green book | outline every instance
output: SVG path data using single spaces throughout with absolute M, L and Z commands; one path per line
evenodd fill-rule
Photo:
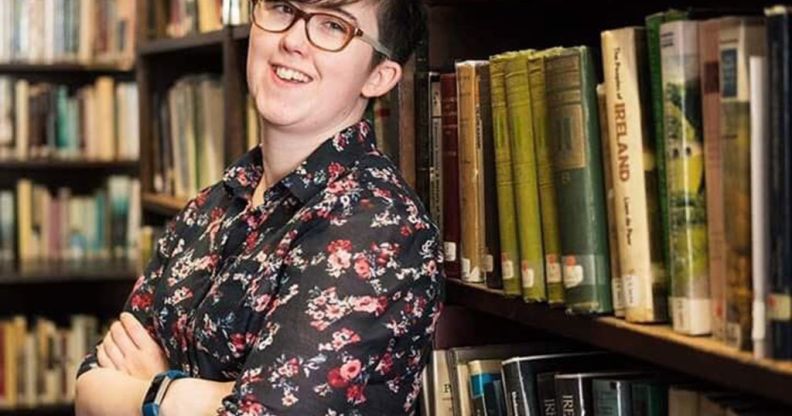
M 517 232 L 519 244 L 520 265 L 523 299 L 528 302 L 545 301 L 546 297 L 542 234 L 537 172 L 537 165 L 530 88 L 527 65 L 527 61 L 533 50 L 525 50 L 509 57 L 505 64 L 505 81 L 513 166 L 514 186 L 516 205 Z
M 631 408 L 633 416 L 664 416 L 668 415 L 668 386 L 662 382 L 652 381 L 636 381 L 631 384 Z
M 622 379 L 595 379 L 592 384 L 593 397 L 594 403 L 594 413 L 599 416 L 631 416 L 631 397 L 630 380 Z
M 698 21 L 676 21 L 663 24 L 660 31 L 664 104 L 664 131 L 665 135 L 667 199 L 666 206 L 670 242 L 671 312 L 674 331 L 692 335 L 704 335 L 711 331 L 711 315 L 709 289 L 707 232 L 703 140 L 702 130 L 698 46 Z
M 663 83 L 661 67 L 660 28 L 661 23 L 685 19 L 688 15 L 687 11 L 671 9 L 666 11 L 653 14 L 646 17 L 645 22 L 646 26 L 647 56 L 649 64 L 652 116 L 656 144 L 655 153 L 656 157 L 655 161 L 658 180 L 657 191 L 662 225 L 660 230 L 663 260 L 667 271 L 671 262 L 669 247 L 667 203 L 667 191 L 665 167 L 666 154 L 664 136 L 664 108 Z
M 585 46 L 564 49 L 559 55 L 548 57 L 545 65 L 547 84 L 547 100 L 550 130 L 550 141 L 553 147 L 555 185 L 557 190 L 563 277 L 567 309 L 574 313 L 608 313 L 612 311 L 607 227 L 598 110 L 595 75 L 590 50 Z
M 514 188 L 514 179 L 512 169 L 512 157 L 510 143 L 504 72 L 504 67 L 509 54 L 504 54 L 491 57 L 490 63 L 492 122 L 495 147 L 495 169 L 497 185 L 497 196 L 500 246 L 500 256 L 504 294 L 514 296 L 521 295 L 521 281 L 516 268 L 520 262 L 518 250 Z
M 540 201 L 543 246 L 545 262 L 545 272 L 548 302 L 552 305 L 564 305 L 564 294 L 560 258 L 560 248 L 557 201 L 548 136 L 545 68 L 544 62 L 546 57 L 560 52 L 562 48 L 553 48 L 544 51 L 538 52 L 529 57 L 528 68 L 536 155 L 538 186 Z

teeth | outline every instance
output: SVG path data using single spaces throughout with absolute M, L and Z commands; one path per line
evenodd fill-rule
M 276 75 L 280 78 L 285 80 L 294 81 L 305 83 L 310 81 L 310 78 L 304 74 L 294 70 L 282 67 L 276 67 Z

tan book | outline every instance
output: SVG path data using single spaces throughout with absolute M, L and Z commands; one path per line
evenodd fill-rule
M 30 88 L 27 80 L 18 80 L 15 84 L 15 131 L 14 135 L 16 140 L 16 157 L 19 159 L 26 159 L 29 155 L 29 92 Z
M 16 193 L 17 213 L 17 232 L 18 246 L 17 251 L 20 261 L 32 260 L 34 251 L 32 237 L 32 209 L 31 204 L 33 196 L 33 189 L 32 182 L 28 179 L 20 179 L 17 183 Z
M 461 249 L 461 259 L 462 279 L 469 282 L 484 282 L 485 273 L 482 261 L 486 255 L 484 208 L 483 169 L 483 150 L 478 118 L 479 110 L 478 78 L 481 74 L 479 69 L 489 63 L 486 61 L 468 61 L 456 63 L 456 70 L 458 90 L 458 116 L 460 193 L 462 230 Z
M 647 97 L 648 98 L 646 43 L 644 29 L 639 27 L 629 27 L 602 32 L 601 36 L 607 107 L 610 158 L 614 195 L 614 219 L 616 223 L 621 278 L 625 304 L 625 317 L 630 322 L 658 322 L 667 320 L 667 283 L 659 237 L 660 219 L 657 195 L 657 176 L 653 138 L 649 134 Z
M 219 30 L 222 28 L 222 24 L 220 16 L 220 6 L 221 0 L 198 0 L 199 28 L 199 32 L 209 32 Z
M 625 317 L 624 294 L 620 270 L 620 266 L 617 225 L 615 218 L 614 198 L 615 198 L 611 160 L 607 113 L 607 100 L 604 84 L 597 84 L 598 110 L 602 146 L 603 172 L 608 225 L 608 234 L 611 287 L 614 312 L 615 317 Z
M 701 80 L 702 118 L 705 162 L 705 172 L 707 207 L 707 220 L 710 292 L 712 315 L 712 333 L 715 338 L 721 340 L 725 339 L 725 255 L 723 199 L 722 161 L 720 133 L 719 47 L 719 30 L 721 18 L 700 21 L 699 42 L 699 56 Z
M 95 7 L 96 0 L 82 0 L 80 4 L 79 44 L 77 55 L 79 63 L 88 64 L 93 60 L 93 48 L 96 28 L 94 22 L 96 14 Z
M 107 160 L 115 159 L 117 138 L 115 108 L 114 79 L 108 76 L 102 76 L 97 78 L 95 85 L 97 120 L 97 125 L 98 155 L 100 159 Z

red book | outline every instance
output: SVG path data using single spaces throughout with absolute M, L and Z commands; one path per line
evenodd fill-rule
M 443 200 L 443 234 L 445 257 L 445 272 L 447 277 L 454 278 L 460 278 L 459 246 L 461 232 L 460 219 L 459 173 L 458 149 L 459 145 L 457 125 L 458 121 L 457 114 L 457 90 L 456 77 L 454 73 L 441 75 L 442 137 L 442 164 Z

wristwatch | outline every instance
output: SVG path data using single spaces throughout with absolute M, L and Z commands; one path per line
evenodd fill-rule
M 143 401 L 142 411 L 143 416 L 158 416 L 160 405 L 171 382 L 178 379 L 188 377 L 187 373 L 177 370 L 169 370 L 164 372 L 157 374 L 153 379 Z

